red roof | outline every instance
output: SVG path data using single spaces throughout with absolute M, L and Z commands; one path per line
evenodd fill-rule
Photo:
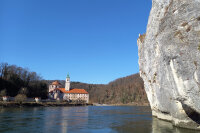
M 74 88 L 76 89 L 71 89 L 70 91 L 66 91 L 65 88 L 56 88 L 59 90 L 64 93 L 68 93 L 79 94 L 88 94 L 88 92 L 84 89 L 78 89 Z
M 53 83 L 52 81 L 52 85 L 61 85 L 58 81 L 54 81 Z

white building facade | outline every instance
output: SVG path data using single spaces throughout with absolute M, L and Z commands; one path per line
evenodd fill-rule
M 71 89 L 70 86 L 70 78 L 68 74 L 65 82 L 65 88 L 61 88 L 62 85 L 57 81 L 52 82 L 49 86 L 49 98 L 52 99 L 59 100 L 74 101 L 78 100 L 79 101 L 86 101 L 84 102 L 89 103 L 89 93 L 84 89 L 76 89 L 78 88 Z

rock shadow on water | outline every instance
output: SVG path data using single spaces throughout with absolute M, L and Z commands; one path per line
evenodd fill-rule
M 152 122 L 152 133 L 199 133 L 199 131 L 193 130 L 182 128 L 180 128 L 173 126 L 171 122 L 164 121 L 157 118 L 153 117 Z
M 117 132 L 116 133 L 148 133 L 199 133 L 199 131 L 193 130 L 182 128 L 180 128 L 173 126 L 171 122 L 164 121 L 154 117 L 152 118 L 152 122 L 147 121 L 143 121 L 129 122 L 123 124 L 123 125 L 112 127 L 113 130 Z

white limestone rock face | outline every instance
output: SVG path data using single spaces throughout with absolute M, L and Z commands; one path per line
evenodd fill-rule
M 153 115 L 166 120 L 172 121 L 174 125 L 187 128 L 196 129 L 200 129 L 200 0 L 152 0 L 152 7 L 148 23 L 146 34 L 140 36 L 138 40 L 140 74 L 144 81 L 145 87 L 152 111 Z

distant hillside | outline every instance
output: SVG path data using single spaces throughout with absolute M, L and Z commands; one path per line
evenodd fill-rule
M 89 92 L 90 96 L 90 101 L 96 103 L 101 103 L 120 104 L 124 104 L 136 102 L 139 103 L 146 103 L 148 102 L 145 91 L 144 90 L 143 81 L 140 77 L 139 74 L 135 74 L 126 77 L 120 78 L 107 84 L 89 84 L 77 82 L 71 82 L 71 88 L 80 88 L 85 89 Z M 19 94 L 23 94 L 27 96 L 28 97 L 36 97 L 47 98 L 48 94 L 47 92 L 48 88 L 48 85 L 52 82 L 54 81 L 50 80 L 44 80 L 39 76 L 38 76 L 36 72 L 32 72 L 27 69 L 14 65 L 10 65 L 6 63 L 0 63 L 0 97 L 8 95 L 13 97 Z M 64 87 L 65 83 L 65 80 L 61 80 L 59 81 Z
M 90 101 L 96 103 L 100 103 L 119 104 L 124 104 L 136 102 L 139 103 L 148 103 L 147 97 L 145 92 L 144 89 L 144 85 L 143 81 L 140 77 L 139 74 L 135 74 L 126 77 L 120 78 L 111 82 L 110 83 L 105 85 L 103 84 L 89 84 L 78 82 L 71 82 L 71 88 L 80 88 L 85 89 L 89 92 L 90 96 Z M 60 83 L 64 86 L 65 81 L 63 80 L 59 80 Z M 47 82 L 48 84 L 52 82 L 54 80 L 48 80 Z

